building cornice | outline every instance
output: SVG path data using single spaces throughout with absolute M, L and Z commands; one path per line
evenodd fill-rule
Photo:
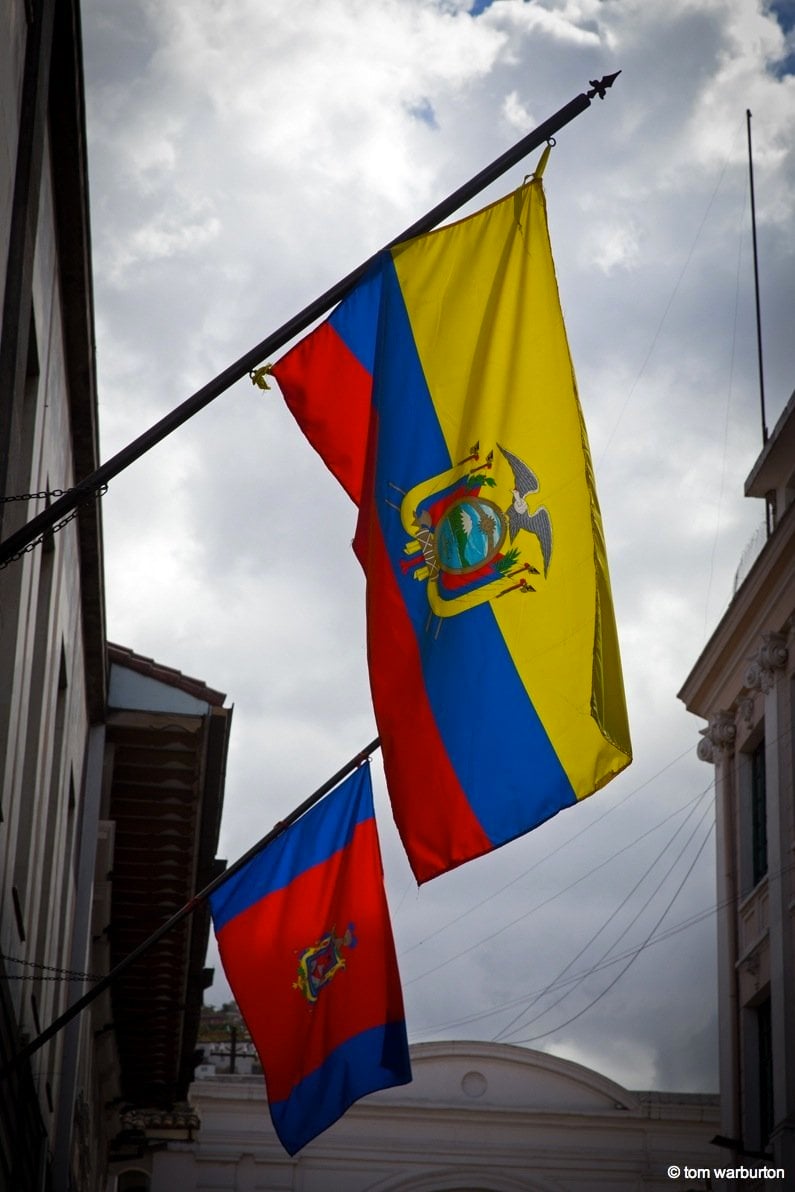
M 721 756 L 726 756 L 733 752 L 737 731 L 734 713 L 722 710 L 710 717 L 708 727 L 700 731 L 702 739 L 698 742 L 697 753 L 700 760 L 710 763 L 716 763 Z
M 700 731 L 702 739 L 698 742 L 697 753 L 699 759 L 708 763 L 715 763 L 734 752 L 738 734 L 738 720 L 742 719 L 747 727 L 753 725 L 757 714 L 756 700 L 759 695 L 763 697 L 771 691 L 775 684 L 777 672 L 785 670 L 789 660 L 789 648 L 786 636 L 780 633 L 767 632 L 762 634 L 762 644 L 753 655 L 749 656 L 743 678 L 743 687 L 729 710 L 723 709 L 709 716 L 708 726 Z
M 792 607 L 792 560 L 795 553 L 795 502 L 787 510 L 718 624 L 678 694 L 688 710 L 709 720 L 717 706 L 736 713 L 742 699 L 754 693 L 770 673 L 786 665 L 783 653 L 788 647 L 793 628 Z

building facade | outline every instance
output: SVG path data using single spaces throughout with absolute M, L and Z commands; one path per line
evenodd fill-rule
M 74 989 L 64 974 L 86 970 L 100 786 L 106 671 L 100 510 L 94 501 L 64 528 L 0 572 L 0 1049 L 4 1063 L 64 1009 Z M 80 52 L 76 5 L 64 2 L 12 0 L 3 5 L 0 32 L 0 289 L 4 297 L 0 333 L 0 497 L 0 531 L 4 537 L 46 506 L 49 491 L 67 488 L 97 465 L 98 447 Z M 0 1086 L 0 1187 L 22 1191 L 46 1186 L 55 1152 L 68 1147 L 74 1116 L 94 1128 L 80 1092 L 81 1041 L 72 1030 L 53 1039 Z
M 106 641 L 101 505 L 92 495 L 73 517 L 0 570 L 0 1071 L 0 1192 L 104 1192 L 115 1164 L 148 1152 L 163 1137 L 189 1137 L 194 1116 L 185 1100 L 192 1075 L 210 914 L 202 907 L 78 1016 L 24 1058 L 27 1048 L 72 1004 L 213 876 L 231 715 L 222 693 Z M 0 540 L 46 508 L 53 494 L 71 487 L 97 469 L 99 456 L 79 0 L 3 0 L 0 20 Z
M 223 1072 L 228 1063 L 202 1065 L 190 1097 L 202 1123 L 193 1142 L 172 1143 L 154 1156 L 150 1175 L 139 1168 L 140 1186 L 150 1192 L 262 1189 L 309 1192 L 339 1188 L 349 1192 L 476 1192 L 617 1192 L 621 1189 L 671 1189 L 668 1168 L 675 1164 L 701 1171 L 715 1160 L 709 1143 L 717 1126 L 717 1098 L 705 1095 L 630 1092 L 600 1074 L 566 1060 L 513 1045 L 464 1042 L 443 1042 L 412 1045 L 413 1082 L 366 1097 L 292 1159 L 281 1147 L 269 1120 L 262 1076 Z M 709 1187 L 703 1173 L 676 1186 L 699 1190 Z
M 192 678 L 119 646 L 110 645 L 104 776 L 100 833 L 108 861 L 98 867 L 93 934 L 97 972 L 115 968 L 208 884 L 224 866 L 216 857 L 232 711 L 224 705 L 225 695 Z M 105 1004 L 95 1013 L 97 1046 L 104 1040 L 107 1078 L 98 1098 L 106 1109 L 108 1141 L 106 1156 L 112 1186 L 117 1172 L 147 1156 L 170 1139 L 189 1139 L 199 1122 L 187 1098 L 198 1056 L 196 1047 L 204 989 L 212 982 L 212 972 L 204 967 L 210 924 L 209 905 L 203 901 L 126 970 L 104 996 Z
M 679 694 L 690 711 L 707 720 L 698 756 L 714 765 L 718 860 L 717 871 L 721 1121 L 720 1140 L 727 1155 L 770 1158 L 795 1183 L 795 876 L 795 790 L 793 782 L 795 702 L 795 393 L 746 481 L 745 495 L 765 501 L 768 533 L 764 544 Z

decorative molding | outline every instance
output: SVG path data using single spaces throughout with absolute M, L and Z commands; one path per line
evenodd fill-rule
M 734 967 L 737 972 L 757 978 L 762 970 L 766 952 L 769 954 L 769 930 L 766 926 L 762 933 L 756 937 L 738 958 Z
M 760 650 L 760 655 L 765 665 L 772 669 L 784 669 L 788 661 L 788 648 L 786 636 L 782 633 L 768 632 L 763 635 L 763 644 Z
M 754 977 L 758 976 L 761 966 L 759 949 L 754 949 L 744 961 L 742 965 L 750 975 Z
M 751 659 L 744 678 L 744 685 L 751 692 L 760 691 L 764 696 L 773 689 L 776 677 L 775 672 L 785 669 L 789 655 L 786 636 L 775 631 L 762 634 L 763 643 L 757 652 Z
M 701 730 L 702 740 L 698 743 L 697 755 L 700 760 L 710 763 L 715 763 L 722 757 L 732 752 L 736 738 L 737 730 L 734 715 L 728 711 L 722 710 L 710 717 L 708 726 Z
M 488 1088 L 488 1081 L 481 1071 L 473 1070 L 466 1073 L 461 1081 L 461 1087 L 464 1093 L 469 1097 L 475 1099 L 479 1098 L 484 1095 Z
M 200 1118 L 195 1109 L 184 1102 L 169 1109 L 147 1108 L 138 1107 L 129 1109 L 121 1114 L 121 1124 L 125 1130 L 149 1135 L 164 1132 L 187 1132 L 190 1137 L 192 1131 L 200 1128 Z
M 698 759 L 709 764 L 713 764 L 716 760 L 716 751 L 711 741 L 706 736 L 702 736 L 702 739 L 698 743 L 696 752 Z M 709 730 L 700 730 L 705 734 Z

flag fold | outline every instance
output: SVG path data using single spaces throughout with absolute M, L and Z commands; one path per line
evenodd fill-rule
M 381 858 L 374 816 L 369 764 L 363 766 L 209 896 L 214 926 L 224 969 L 263 1066 L 272 1122 L 283 1146 L 292 1155 L 333 1123 L 360 1097 L 380 1089 L 409 1082 L 411 1075 L 401 989 L 382 876 Z
M 483 211 L 386 251 L 332 314 L 273 366 L 273 373 L 303 432 L 360 509 L 353 546 L 365 571 L 370 681 L 393 813 L 416 878 L 421 882 L 503 844 L 602 787 L 632 759 L 604 538 L 592 467 L 558 294 L 541 181 L 536 179 Z

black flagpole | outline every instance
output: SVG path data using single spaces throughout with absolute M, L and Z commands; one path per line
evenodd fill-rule
M 213 379 L 158 422 L 23 526 L 0 544 L 0 568 L 22 553 L 26 547 L 82 503 L 101 493 L 108 482 L 239 380 L 248 375 L 265 359 L 279 350 L 328 311 L 350 292 L 380 253 L 403 241 L 429 231 L 479 193 L 534 149 L 541 145 L 590 106 L 593 97 L 603 98 L 618 76 L 620 71 L 591 82 L 589 91 L 580 94 L 408 228 Z
M 74 1003 L 42 1032 L 17 1053 L 0 1073 L 0 1078 L 9 1075 L 19 1064 L 37 1051 L 103 992 L 128 968 L 170 931 L 208 899 L 225 881 L 242 868 L 256 855 L 283 833 L 301 816 L 317 803 L 377 750 L 381 739 L 376 738 L 349 761 L 256 843 L 241 857 L 196 894 Z

